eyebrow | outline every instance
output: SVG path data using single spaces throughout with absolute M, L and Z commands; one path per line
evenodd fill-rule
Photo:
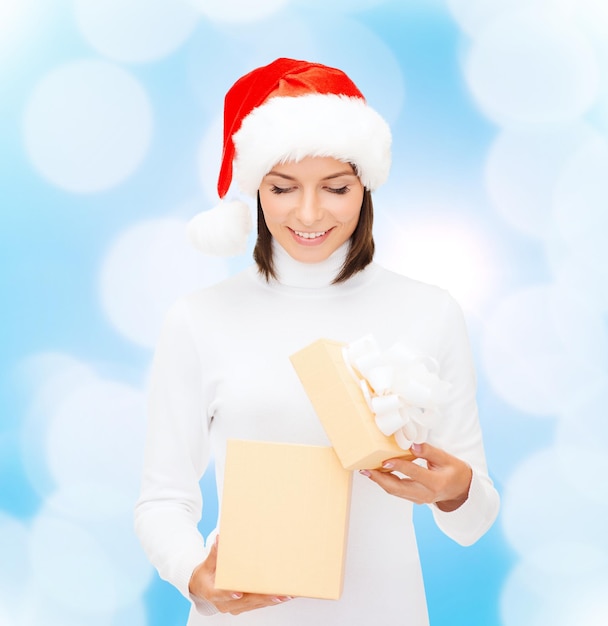
M 329 180 L 337 178 L 344 176 L 356 176 L 355 172 L 351 170 L 346 170 L 331 174 L 320 180 Z M 274 170 L 269 171 L 266 176 L 272 175 L 280 177 L 284 179 L 292 181 L 296 180 L 296 178 L 289 175 L 278 172 Z

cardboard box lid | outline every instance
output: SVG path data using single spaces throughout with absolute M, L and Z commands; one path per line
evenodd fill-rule
M 410 452 L 400 448 L 393 437 L 388 437 L 381 432 L 375 423 L 374 415 L 370 409 L 357 382 L 345 364 L 343 356 L 343 344 L 329 339 L 320 339 L 290 356 L 291 361 L 338 457 L 346 469 L 374 469 L 379 467 L 384 460 L 393 457 L 414 458 Z

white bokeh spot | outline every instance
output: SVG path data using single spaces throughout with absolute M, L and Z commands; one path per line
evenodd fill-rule
M 62 353 L 43 353 L 26 358 L 18 368 L 18 375 L 31 392 L 30 423 L 24 425 L 24 440 L 37 431 L 36 444 L 30 454 L 37 453 L 36 475 L 39 480 L 47 472 L 43 504 L 26 528 L 0 516 L 0 546 L 3 556 L 8 555 L 11 579 L 3 582 L 4 570 L 0 559 L 0 598 L 16 584 L 8 603 L 17 626 L 37 626 L 40 622 L 52 626 L 75 626 L 85 623 L 95 626 L 115 626 L 119 624 L 145 624 L 145 614 L 142 610 L 141 597 L 150 582 L 153 571 L 133 531 L 133 506 L 139 492 L 145 431 L 145 396 L 142 390 L 98 376 L 92 367 Z
M 545 13 L 549 16 L 558 16 L 567 18 L 571 16 L 575 5 L 579 0 L 447 0 L 448 8 L 454 18 L 468 35 L 475 36 L 483 32 L 492 21 L 519 10 L 533 8 L 540 13 Z
M 548 285 L 527 288 L 512 294 L 500 302 L 485 324 L 482 341 L 482 356 L 486 374 L 494 391 L 508 403 L 526 412 L 543 416 L 559 414 L 578 402 L 602 380 L 606 373 L 608 354 L 608 340 L 603 320 L 596 310 L 588 306 L 573 294 Z
M 587 142 L 571 160 L 563 173 L 555 192 L 555 214 L 557 226 L 563 240 L 576 255 L 583 259 L 589 267 L 607 268 L 608 262 L 608 140 L 598 137 L 593 141 Z
M 608 312 L 608 266 L 590 265 L 582 250 L 578 248 L 574 251 L 571 246 L 563 240 L 553 223 L 552 235 L 545 237 L 543 244 L 545 255 L 555 282 L 559 288 L 576 294 L 578 298 L 589 306 L 603 312 Z
M 24 589 L 30 574 L 30 567 L 28 551 L 28 531 L 25 525 L 19 520 L 0 512 L 0 607 L 8 607 L 24 599 Z
M 253 22 L 267 18 L 279 11 L 288 5 L 289 0 L 257 0 L 253 2 L 250 0 L 188 0 L 192 6 L 196 8 L 207 18 L 214 21 L 232 23 L 240 23 Z
M 31 528 L 30 547 L 33 574 L 37 583 L 46 595 L 62 605 L 76 611 L 87 613 L 109 612 L 118 604 L 118 592 L 111 562 L 97 539 L 83 527 L 72 522 L 46 513 L 41 513 L 35 520 Z
M 492 252 L 489 237 L 477 226 L 465 220 L 458 220 L 443 213 L 434 213 L 429 207 L 424 218 L 401 220 L 388 217 L 380 235 L 383 243 L 378 246 L 377 260 L 392 270 L 412 278 L 447 289 L 467 311 L 478 311 L 492 290 L 496 261 Z
M 143 443 L 145 432 L 145 400 L 143 392 L 118 382 L 97 379 L 70 391 L 54 408 L 48 431 L 47 448 L 47 459 L 50 470 L 58 486 L 89 482 L 93 491 L 96 485 L 108 485 L 135 498 L 138 491 L 140 470 L 143 462 Z
M 37 85 L 31 95 L 25 111 L 24 130 L 26 148 L 34 167 L 50 182 L 69 191 L 83 193 L 96 192 L 114 187 L 134 172 L 147 152 L 152 132 L 152 111 L 147 95 L 137 80 L 122 68 L 100 60 L 77 60 L 65 64 L 49 72 Z
M 124 62 L 142 62 L 155 60 L 164 57 L 178 48 L 191 34 L 201 16 L 186 0 L 102 0 L 73 0 L 76 20 L 82 34 L 93 47 L 107 57 Z
M 507 222 L 526 234 L 544 239 L 553 227 L 554 217 L 554 195 L 562 173 L 570 161 L 586 143 L 598 138 L 598 133 L 582 122 L 549 129 L 505 129 L 498 135 L 489 152 L 485 170 L 485 182 L 493 204 Z
M 465 75 L 469 86 L 481 109 L 492 119 L 503 125 L 557 124 L 572 121 L 584 114 L 593 105 L 598 94 L 599 70 L 596 57 L 588 41 L 579 30 L 564 20 L 547 19 L 531 12 L 520 12 L 495 20 L 473 41 L 465 66 Z
M 200 288 L 216 283 L 229 276 L 226 260 L 204 256 L 194 250 L 186 238 L 186 220 L 171 218 L 159 218 L 137 223 L 121 233 L 112 243 L 103 262 L 100 280 L 100 289 L 103 308 L 111 323 L 126 337 L 137 344 L 151 348 L 155 345 L 165 313 L 178 298 Z
M 38 353 L 23 360 L 17 367 L 18 376 L 27 389 L 31 400 L 21 426 L 21 454 L 24 466 L 29 482 L 40 495 L 45 496 L 55 488 L 54 480 L 49 471 L 47 461 L 47 438 L 55 407 L 59 404 L 74 390 L 89 384 L 97 379 L 97 375 L 90 366 L 66 354 L 60 353 Z
M 292 5 L 305 7 L 308 10 L 316 10 L 336 12 L 350 13 L 377 8 L 385 4 L 387 4 L 388 0 L 333 0 L 329 3 L 325 0 L 292 0 Z M 424 0 L 429 3 L 434 0 Z
M 608 502 L 598 503 L 579 490 L 571 488 L 572 481 L 567 479 L 576 456 L 562 457 L 555 447 L 536 452 L 521 462 L 505 484 L 503 491 L 502 526 L 506 538 L 522 559 L 542 549 L 545 556 L 564 542 L 579 543 L 590 547 L 585 550 L 573 548 L 556 552 L 556 556 L 562 556 L 558 571 L 556 563 L 538 558 L 535 562 L 535 567 L 544 569 L 546 573 L 540 584 L 550 583 L 550 576 L 568 577 L 574 575 L 597 574 L 598 569 L 606 568 L 606 543 L 605 524 L 608 513 Z M 567 506 L 564 505 L 564 493 L 568 493 Z
M 606 597 L 606 568 L 583 576 L 566 575 L 560 576 L 543 568 L 539 569 L 536 565 L 537 560 L 526 558 L 512 569 L 502 590 L 500 605 L 501 622 L 502 626 L 547 626 L 571 626 L 577 624 L 588 626 L 599 626 L 605 623 L 605 619 L 608 615 Z M 588 554 L 594 547 L 583 544 L 569 546 L 565 544 L 557 544 L 552 547 L 558 557 L 562 549 L 566 548 L 566 557 L 562 564 L 570 563 L 568 555 L 578 548 L 584 554 Z

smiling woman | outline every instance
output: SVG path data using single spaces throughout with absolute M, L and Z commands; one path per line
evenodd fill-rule
M 213 621 L 228 625 L 237 614 L 241 625 L 371 624 L 386 621 L 411 626 L 429 626 L 412 518 L 414 503 L 431 505 L 438 528 L 463 546 L 475 542 L 492 524 L 498 509 L 498 495 L 488 475 L 476 407 L 474 374 L 463 318 L 458 306 L 445 291 L 390 272 L 372 262 L 373 252 L 371 192 L 385 181 L 390 165 L 390 130 L 343 71 L 317 64 L 281 58 L 240 78 L 226 95 L 223 156 L 218 183 L 219 198 L 227 196 L 234 172 L 240 190 L 258 198 L 258 237 L 254 254 L 255 265 L 225 281 L 180 300 L 169 312 L 152 367 L 149 430 L 142 492 L 136 508 L 136 528 L 145 549 L 162 577 L 170 581 L 192 602 L 188 626 L 203 626 L 205 614 L 224 613 Z M 321 336 L 347 344 L 371 332 L 382 345 L 402 340 L 404 346 L 433 360 L 450 389 L 444 412 L 429 436 L 422 434 L 410 450 L 420 465 L 401 458 L 383 459 L 385 472 L 367 464 L 353 482 L 343 596 L 330 603 L 298 586 L 275 588 L 285 581 L 262 587 L 247 583 L 227 589 L 215 586 L 221 583 L 222 546 L 234 547 L 225 533 L 219 541 L 217 529 L 204 542 L 198 528 L 202 505 L 199 480 L 213 454 L 221 499 L 225 472 L 230 477 L 226 451 L 230 439 L 327 446 L 329 441 L 289 362 L 289 356 Z M 247 236 L 248 207 L 221 201 L 210 223 L 205 215 L 196 217 L 189 228 L 192 238 L 202 249 L 210 241 L 215 252 L 223 238 L 232 250 L 236 238 Z M 264 527 L 256 526 L 256 539 L 276 521 L 274 501 L 280 481 L 299 497 L 320 485 L 308 480 L 305 489 L 290 481 L 291 462 L 276 468 L 277 478 L 259 485 L 273 495 Z M 309 507 L 297 521 L 312 529 L 324 525 Z M 259 555 L 252 559 L 238 551 L 240 557 L 264 569 L 268 553 L 253 540 Z M 281 565 L 303 570 L 300 557 L 280 551 Z M 308 568 L 310 577 L 323 578 L 325 567 Z M 300 537 L 293 523 L 282 530 Z M 274 551 L 279 539 L 272 534 Z

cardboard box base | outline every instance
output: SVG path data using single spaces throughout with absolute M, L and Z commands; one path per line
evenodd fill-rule
M 342 589 L 344 571 L 352 475 L 342 467 L 332 448 L 289 444 L 228 440 L 220 521 L 216 587 L 234 591 L 331 599 L 339 599 Z

